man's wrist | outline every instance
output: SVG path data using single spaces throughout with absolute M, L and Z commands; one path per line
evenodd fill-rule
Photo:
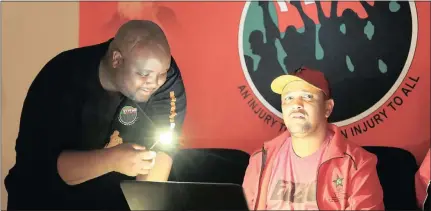
M 104 164 L 105 168 L 107 172 L 108 173 L 116 171 L 116 166 L 115 151 L 111 148 L 106 148 L 99 151 L 101 159 Z

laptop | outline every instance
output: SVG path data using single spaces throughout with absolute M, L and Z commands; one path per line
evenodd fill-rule
M 239 210 L 248 211 L 247 203 L 241 186 L 236 184 L 216 183 L 202 183 L 180 182 L 153 182 L 135 181 L 124 181 L 120 183 L 121 188 L 130 210 Z

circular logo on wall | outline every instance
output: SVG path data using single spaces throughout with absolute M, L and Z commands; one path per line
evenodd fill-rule
M 266 108 L 282 119 L 280 96 L 272 92 L 270 86 L 272 80 L 281 75 L 289 73 L 302 66 L 320 70 L 324 73 L 330 83 L 335 104 L 334 110 L 329 120 L 339 126 L 347 125 L 357 121 L 374 112 L 388 100 L 400 85 L 407 73 L 413 58 L 417 37 L 417 14 L 414 2 L 378 1 L 371 3 L 365 1 L 357 2 L 318 2 L 313 1 L 301 2 L 293 1 L 289 3 L 284 1 L 263 1 L 259 2 L 246 2 L 243 10 L 239 30 L 239 49 L 242 68 L 248 83 L 256 96 Z
M 124 106 L 121 110 L 118 118 L 121 123 L 125 125 L 131 125 L 135 123 L 137 119 L 137 108 L 135 108 L 131 106 Z

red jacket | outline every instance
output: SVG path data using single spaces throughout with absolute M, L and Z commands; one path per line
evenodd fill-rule
M 420 167 L 415 176 L 415 181 L 416 197 L 418 206 L 422 209 L 424 208 L 424 203 L 427 197 L 428 197 L 427 192 L 428 187 L 430 184 L 430 157 L 431 149 L 429 149 Z
M 317 174 L 317 185 L 316 189 L 317 203 L 319 210 L 384 210 L 383 196 L 383 192 L 376 170 L 377 157 L 358 146 L 345 140 L 342 136 L 337 126 L 330 124 L 329 129 L 333 131 L 334 135 L 328 146 Z M 272 165 L 281 146 L 287 139 L 290 135 L 288 131 L 270 141 L 263 144 L 262 149 L 252 154 L 245 175 L 243 185 L 244 191 L 248 204 L 250 210 L 265 210 L 269 181 L 272 170 Z M 343 180 L 343 186 L 335 187 L 334 180 L 340 176 Z

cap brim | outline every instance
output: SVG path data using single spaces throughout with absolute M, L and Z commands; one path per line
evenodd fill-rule
M 272 91 L 278 94 L 282 94 L 283 91 L 286 86 L 290 83 L 296 81 L 300 81 L 308 84 L 315 88 L 320 90 L 320 89 L 311 84 L 299 77 L 291 75 L 283 75 L 278 77 L 272 81 L 271 86 Z

